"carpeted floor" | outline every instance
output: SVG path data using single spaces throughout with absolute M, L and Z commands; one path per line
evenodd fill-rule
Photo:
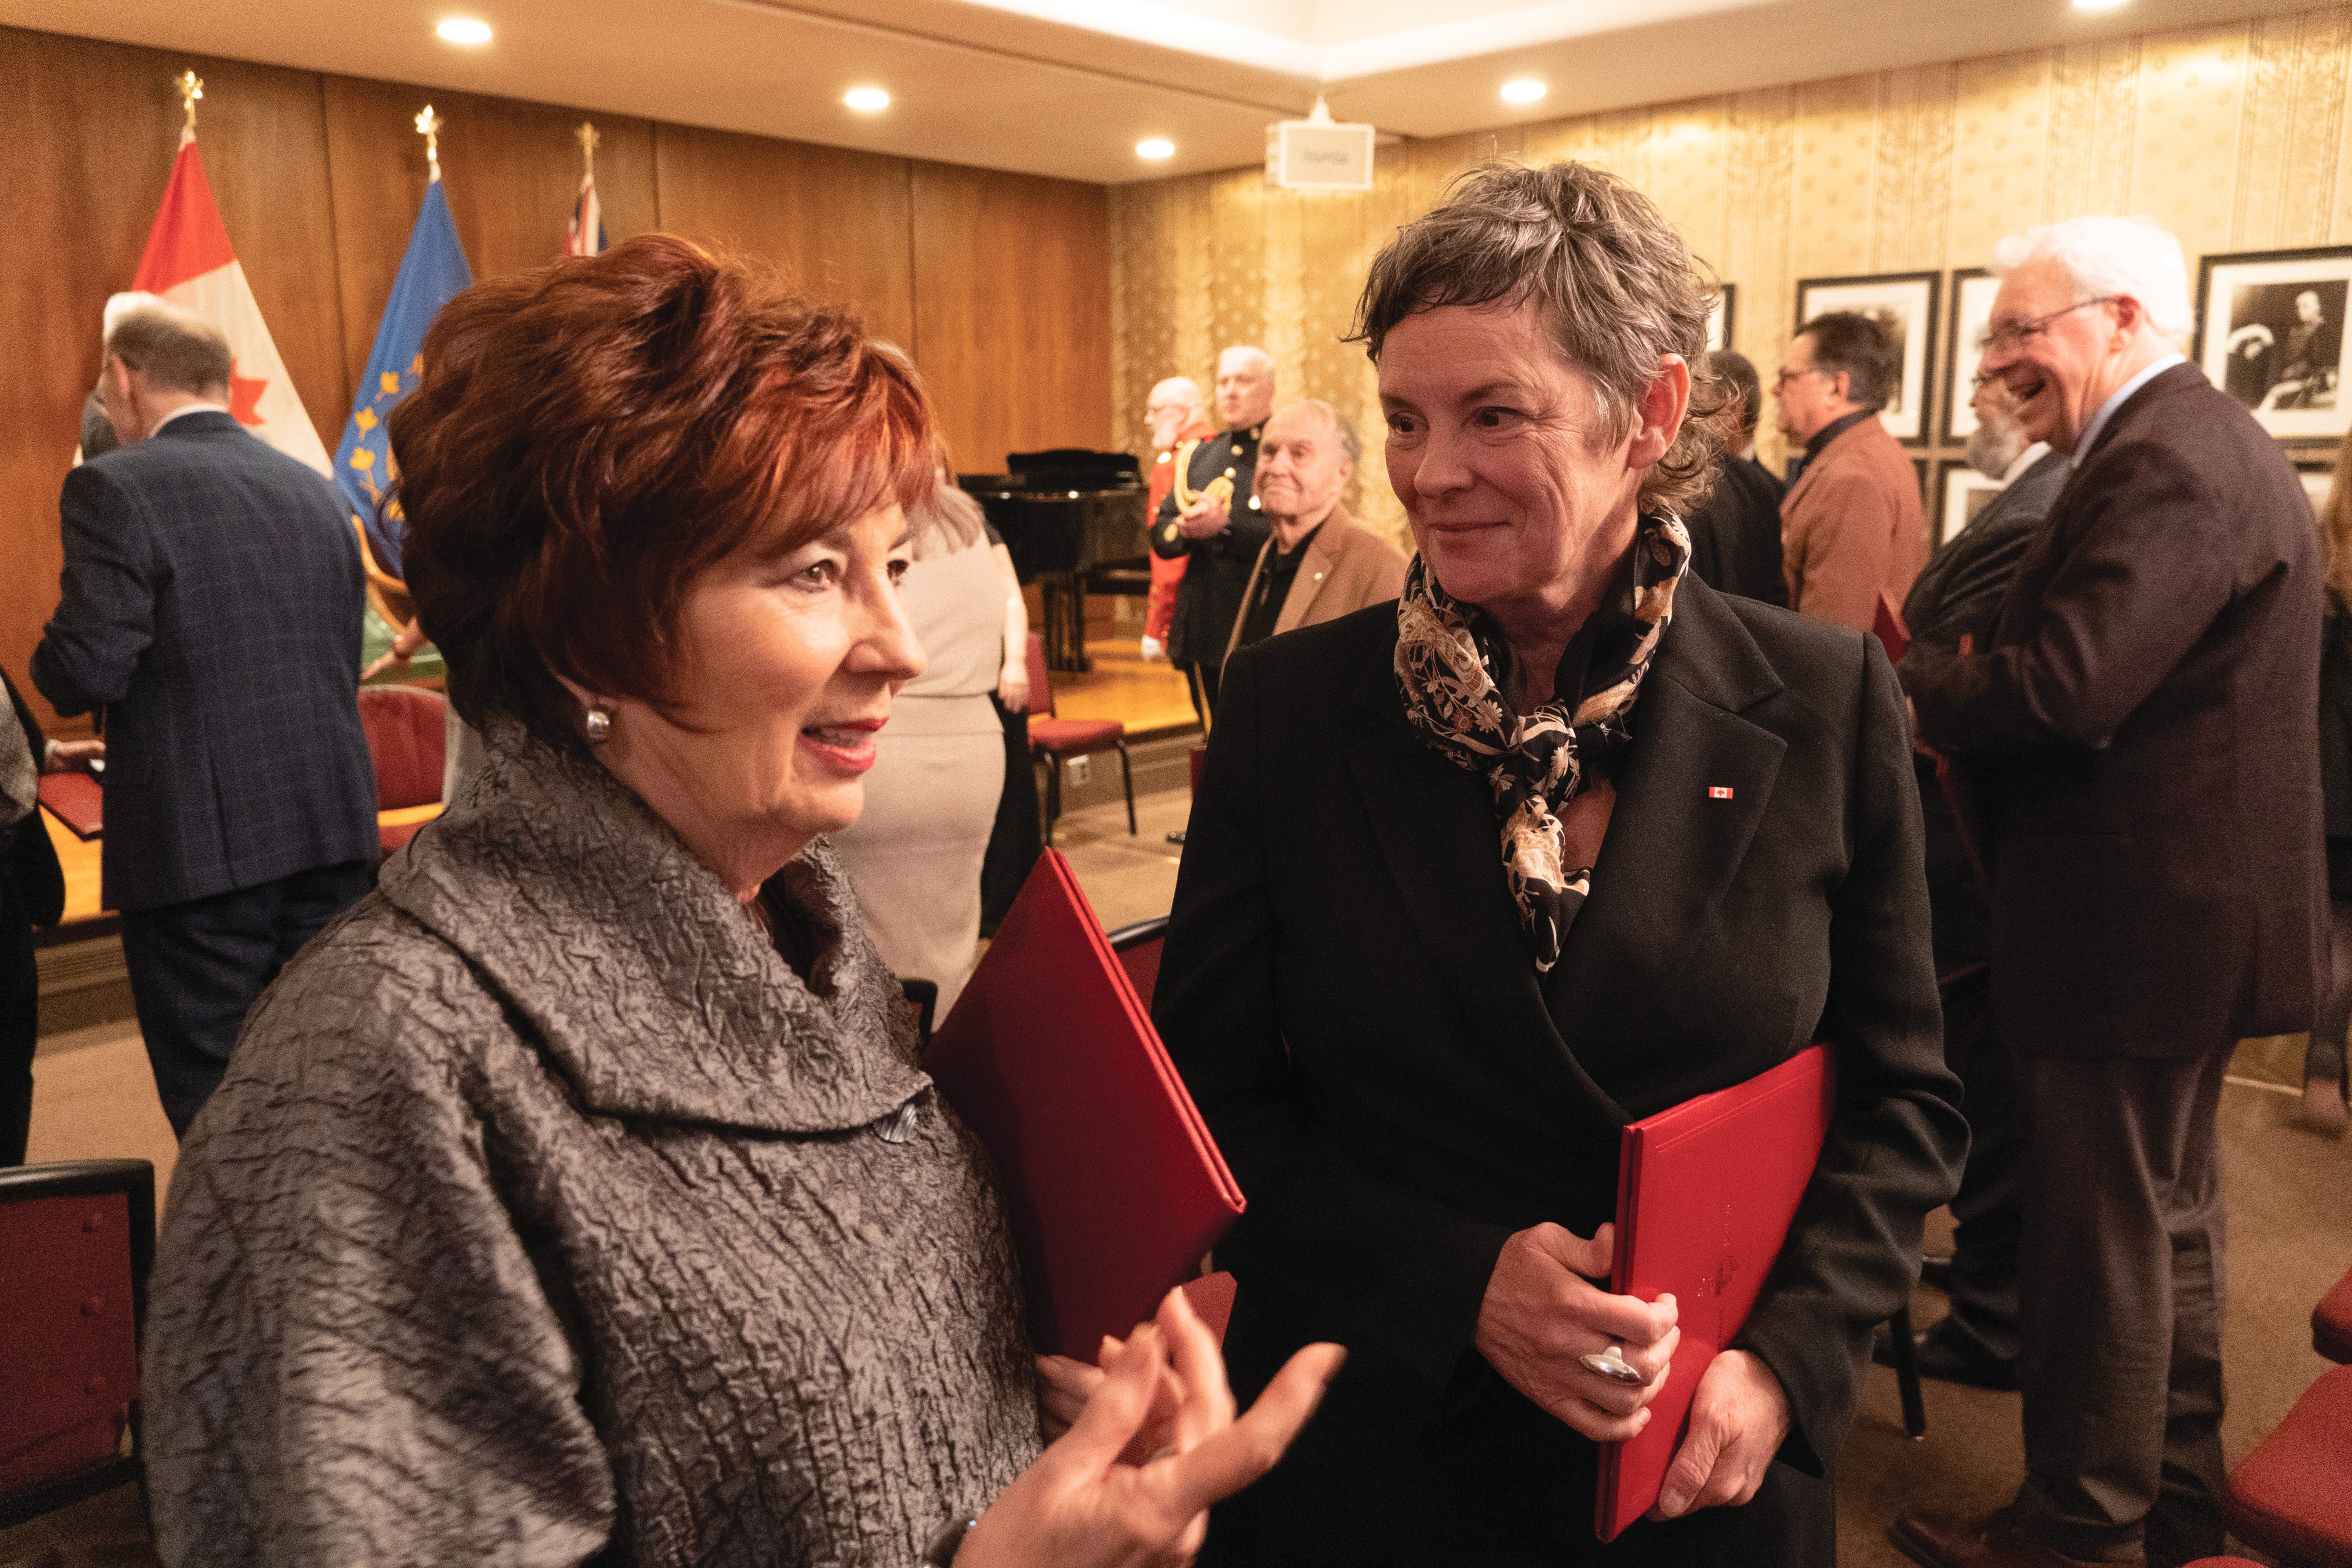
M 2315 1300 L 2352 1265 L 2352 1142 L 2328 1142 L 2292 1125 L 2295 1099 L 2283 1086 L 2299 1071 L 2299 1058 L 2282 1042 L 2248 1042 L 2221 1107 L 2230 1238 L 2226 1348 L 2231 1373 L 2225 1448 L 2233 1464 L 2272 1428 L 2326 1363 L 2309 1349 L 2308 1316 Z M 1840 1459 L 1840 1553 L 1843 1568 L 1903 1568 L 1909 1562 L 1885 1540 L 1884 1527 L 1905 1506 L 1922 1501 L 1964 1511 L 2004 1503 L 2022 1470 L 2018 1397 L 1930 1382 L 1926 1387 L 1928 1434 L 1916 1443 L 1905 1437 L 1892 1372 L 1874 1368 L 1864 1404 Z M 47 1041 L 36 1066 L 35 1158 L 47 1160 L 130 1153 L 168 1166 L 170 1147 L 134 1026 L 99 1027 Z M 1174 886 L 1178 852 L 1163 836 L 1184 822 L 1186 797 L 1180 791 L 1139 799 L 1139 835 L 1128 836 L 1122 805 L 1088 808 L 1064 818 L 1056 836 L 1107 927 L 1165 911 Z M 154 1563 L 136 1489 L 125 1488 L 0 1535 L 0 1568 L 144 1568 Z M 1923 1289 L 1915 1296 L 1914 1319 L 1923 1328 L 1945 1310 L 1941 1296 Z M 1942 1245 L 1944 1226 L 1936 1225 L 1930 1245 Z

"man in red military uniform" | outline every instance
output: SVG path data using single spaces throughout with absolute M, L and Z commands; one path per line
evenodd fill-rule
M 1205 417 L 1205 399 L 1198 384 L 1188 377 L 1173 376 L 1156 384 L 1149 396 L 1146 414 L 1157 458 L 1150 482 L 1147 517 L 1156 519 L 1176 479 L 1176 453 L 1182 445 L 1205 439 L 1214 432 Z M 1150 557 L 1150 585 L 1141 651 L 1146 662 L 1165 656 L 1180 586 L 1190 558 L 1188 553 L 1167 558 L 1154 552 Z

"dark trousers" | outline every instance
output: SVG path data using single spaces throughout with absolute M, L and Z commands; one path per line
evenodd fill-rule
M 1009 710 L 991 694 L 1005 737 L 1005 772 L 995 819 L 982 867 L 982 934 L 991 936 L 1009 910 L 1043 852 L 1034 760 L 1028 738 L 1028 714 Z
M 2230 1051 L 2224 1047 L 2199 1059 L 2020 1059 L 2016 1064 L 2031 1160 L 2020 1267 L 2026 1479 L 2015 1502 L 2019 1519 L 2044 1545 L 2085 1560 L 2146 1555 L 2153 1565 L 2176 1565 L 2222 1551 L 2223 1528 L 2216 1501 L 2224 1476 L 2220 1430 L 2223 1402 L 2221 1343 L 2225 1250 L 2215 1115 Z
M 2352 900 L 2339 897 L 2331 899 L 2331 974 L 2328 991 L 2315 1019 L 2307 1044 L 2305 1075 L 2306 1080 L 2316 1079 L 2336 1083 L 2341 1089 L 2347 1082 L 2347 1034 L 2352 1034 Z
M 1998 1039 L 1994 1026 L 1988 976 L 1980 973 L 1952 986 L 1944 1005 L 1947 1064 L 1962 1079 L 1970 1142 L 1960 1189 L 1949 1204 L 1956 1224 L 1948 1319 L 1933 1331 L 1967 1358 L 2014 1365 L 2020 1353 L 2018 1259 L 2022 1228 L 2029 1150 L 2016 1103 L 2015 1062 Z
M 1222 674 L 1221 664 L 1192 663 L 1182 667 L 1192 705 L 1205 734 L 1212 723 Z
M 25 1159 L 33 1089 L 32 1067 L 37 1038 L 37 971 L 29 917 L 11 880 L 0 868 L 0 1167 L 21 1164 Z
M 252 887 L 178 904 L 122 912 L 122 942 L 134 1005 L 164 1112 L 181 1138 L 222 1078 L 247 1013 L 289 960 L 336 914 L 368 890 L 374 878 L 372 866 L 355 861 L 310 869 Z

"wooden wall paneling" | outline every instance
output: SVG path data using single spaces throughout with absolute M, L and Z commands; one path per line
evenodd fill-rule
M 1064 446 L 1104 447 L 1111 442 L 1111 314 L 1108 194 L 1101 186 L 919 162 L 910 170 L 915 355 L 962 471 L 998 471 L 1006 454 Z
M 339 425 L 341 373 L 316 76 L 271 68 L 0 27 L 0 144 L 9 147 L 10 219 L 0 226 L 0 314 L 18 363 L 0 386 L 0 654 L 46 725 L 58 718 L 31 688 L 27 666 L 41 628 L 56 605 L 60 563 L 56 501 L 79 437 L 79 409 L 99 368 L 100 312 L 107 295 L 130 287 L 175 154 L 182 113 L 170 79 L 193 68 L 207 85 L 199 110 L 199 145 L 226 226 L 295 384 L 315 422 L 325 411 Z M 83 732 L 87 721 L 73 721 L 59 732 Z
M 857 308 L 873 331 L 918 354 L 910 249 L 910 167 L 904 159 L 662 123 L 654 133 L 657 217 L 662 227 L 776 265 L 803 293 Z

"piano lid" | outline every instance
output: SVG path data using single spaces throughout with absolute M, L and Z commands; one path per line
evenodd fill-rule
M 1008 454 L 1007 462 L 1009 489 L 1034 491 L 1102 490 L 1140 487 L 1139 464 L 1132 453 L 1103 452 L 1079 448 L 1057 448 L 1038 452 Z

